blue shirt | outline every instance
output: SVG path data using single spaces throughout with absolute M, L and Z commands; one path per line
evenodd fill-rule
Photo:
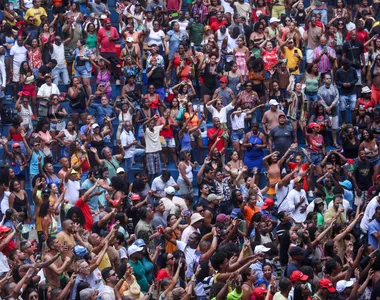
M 34 151 L 32 151 L 32 155 L 30 161 L 30 173 L 31 175 L 35 175 L 39 174 L 39 170 L 38 163 L 39 163 L 38 158 L 40 156 L 42 157 L 41 164 L 43 167 L 44 163 L 44 155 L 43 151 L 39 150 L 38 154 Z
M 378 232 L 380 232 L 380 221 L 379 223 L 376 219 L 372 221 L 371 221 L 368 226 L 368 243 L 374 247 L 376 250 L 378 247 L 379 243 L 378 239 L 377 239 L 371 234 Z
M 94 103 L 92 103 L 91 106 L 92 108 L 96 109 L 96 122 L 101 126 L 103 126 L 104 122 L 104 117 L 105 119 L 107 115 L 111 118 L 115 116 L 115 114 L 111 105 L 104 106 L 100 104 Z
M 91 197 L 91 198 L 88 202 L 88 204 L 90 208 L 92 211 L 100 209 L 99 208 L 99 201 L 101 200 L 99 195 Z M 95 184 L 96 183 L 92 183 L 89 179 L 87 179 L 83 182 L 82 187 L 82 189 L 88 190 L 94 186 Z M 97 187 L 93 192 L 94 195 L 94 193 L 103 192 L 103 189 L 99 187 Z

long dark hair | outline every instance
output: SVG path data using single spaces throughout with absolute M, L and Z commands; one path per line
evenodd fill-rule
M 48 215 L 49 205 L 50 207 L 50 201 L 48 200 L 44 200 L 40 208 L 39 215 L 39 217 L 43 218 Z

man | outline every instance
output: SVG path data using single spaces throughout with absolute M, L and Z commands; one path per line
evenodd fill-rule
M 24 19 L 29 21 L 29 17 L 32 17 L 34 19 L 34 23 L 36 26 L 40 26 L 41 22 L 41 16 L 46 16 L 47 18 L 47 14 L 44 8 L 42 7 L 40 7 L 40 0 L 33 0 L 33 7 L 29 8 L 26 12 Z
M 104 121 L 106 118 L 110 119 L 117 116 L 116 115 L 112 106 L 109 104 L 109 100 L 107 96 L 102 94 L 101 99 L 101 103 L 94 103 L 93 101 L 94 97 L 91 97 L 87 105 L 95 109 L 95 111 L 96 123 L 92 124 L 92 129 L 96 129 L 96 126 L 99 127 L 104 125 Z
M 194 22 L 190 22 L 188 26 L 187 27 L 188 32 L 189 30 L 189 35 L 190 39 L 194 44 L 196 48 L 196 50 L 199 50 L 201 46 L 202 40 L 203 38 L 204 26 L 200 21 L 200 15 L 198 14 L 197 13 L 194 17 Z
M 337 144 L 337 132 L 339 128 L 338 104 L 339 102 L 339 94 L 338 90 L 335 85 L 332 84 L 332 78 L 330 73 L 326 73 L 324 77 L 324 84 L 318 90 L 318 94 L 319 102 L 325 109 L 326 114 L 331 117 L 331 129 L 333 141 L 333 144 L 336 148 Z
M 351 62 L 347 59 L 342 59 L 342 67 L 336 71 L 336 84 L 339 89 L 340 97 L 340 102 L 339 107 L 341 112 L 342 118 L 344 125 L 346 122 L 346 110 L 348 106 L 351 111 L 352 119 L 347 123 L 352 123 L 352 120 L 355 120 L 355 107 L 357 99 L 355 85 L 359 80 L 357 71 L 351 66 Z
M 135 138 L 134 134 L 132 130 L 132 126 L 131 121 L 126 121 L 123 130 L 120 135 L 120 141 L 125 151 L 124 160 L 124 168 L 126 172 L 126 176 L 128 179 L 128 174 L 130 171 L 134 162 L 135 158 L 141 157 L 145 157 L 145 148 L 140 144 L 138 142 Z
M 307 41 L 308 48 L 307 49 L 306 56 L 306 60 L 307 64 L 312 64 L 314 59 L 313 57 L 314 51 L 318 46 L 319 44 L 319 40 L 323 32 L 323 29 L 319 26 L 317 26 L 316 22 L 317 22 L 315 13 L 311 16 L 310 23 L 308 29 L 304 34 L 303 39 Z
M 39 26 L 35 25 L 34 18 L 35 17 L 29 16 L 27 20 L 27 26 L 24 28 L 23 33 L 22 35 L 24 39 L 28 39 L 25 42 L 29 45 L 31 46 L 31 43 L 33 39 L 38 39 L 39 31 Z
M 297 138 L 295 133 L 291 125 L 286 125 L 286 117 L 284 114 L 280 114 L 278 118 L 279 125 L 275 127 L 270 131 L 269 138 L 269 150 L 271 153 L 278 150 L 279 154 L 278 157 L 281 158 L 291 146 L 293 143 L 297 143 Z
M 365 65 L 366 66 L 364 54 L 364 47 L 362 42 L 357 39 L 357 31 L 353 29 L 350 33 L 350 40 L 347 40 L 343 45 L 343 51 L 342 60 L 347 59 L 352 62 L 352 66 L 355 70 L 357 74 L 358 81 L 356 83 L 357 87 L 362 85 L 362 73 L 364 74 L 366 69 Z
M 208 165 L 211 163 L 211 159 L 207 156 L 204 162 L 204 163 L 199 170 L 197 174 L 197 183 L 200 187 L 202 184 L 206 184 L 208 187 L 208 192 L 216 194 L 217 193 L 217 189 L 215 181 L 215 172 L 213 168 Z
M 151 223 L 153 219 L 154 215 L 152 208 L 148 206 L 149 207 L 141 207 L 138 211 L 138 213 L 140 217 L 140 219 L 135 228 L 135 234 L 137 239 L 143 239 L 147 246 L 150 250 L 154 250 L 154 245 L 153 240 L 161 236 L 161 233 L 158 231 L 154 233 L 154 229 Z
M 200 228 L 203 226 L 204 222 L 204 217 L 203 217 L 198 213 L 193 213 L 191 217 L 190 224 L 190 226 L 189 226 L 182 232 L 181 241 L 187 244 L 190 236 L 194 233 L 200 233 Z
M 57 65 L 57 61 L 55 59 L 51 59 L 46 65 L 42 65 L 39 69 L 38 71 L 37 86 L 40 87 L 45 83 L 45 78 L 44 76 L 49 73 L 50 75 L 52 71 L 56 66 Z
M 376 209 L 375 215 L 373 220 L 369 223 L 368 228 L 368 243 L 374 247 L 374 249 L 377 249 L 379 247 L 380 235 L 380 207 L 379 205 Z
M 190 4 L 187 5 L 190 6 L 191 15 L 194 19 L 197 14 L 200 18 L 200 22 L 203 24 L 204 24 L 206 20 L 208 15 L 208 11 L 207 6 L 203 4 L 203 0 L 196 0 L 196 2 L 193 6 Z
M 116 285 L 119 281 L 118 275 L 117 275 L 116 271 L 110 267 L 102 270 L 101 275 L 102 273 L 102 278 L 105 283 L 102 294 L 102 300 L 115 300 L 116 298 L 115 291 L 114 289 Z
M 336 289 L 334 287 L 332 283 L 329 279 L 325 278 L 324 278 L 319 281 L 319 288 L 313 297 L 313 299 L 327 300 L 330 297 L 331 293 L 336 293 Z
M 79 177 L 78 175 L 79 173 L 71 167 L 64 177 L 64 184 L 66 188 L 65 200 L 66 198 L 72 206 L 74 206 L 79 197 L 80 185 Z
M 367 159 L 366 152 L 362 148 L 358 154 L 358 159 L 356 163 L 356 166 L 351 178 L 354 187 L 358 196 L 362 196 L 364 200 L 366 198 L 367 192 L 372 184 L 372 179 L 374 171 L 374 168 L 370 161 Z
M 60 280 L 60 276 L 66 272 L 69 268 L 71 264 L 71 258 L 66 252 L 66 256 L 64 260 L 59 256 L 54 262 L 44 269 L 45 276 L 48 280 L 48 283 L 51 288 L 60 288 L 61 286 Z M 54 237 L 49 237 L 46 242 L 47 244 L 48 250 L 43 257 L 43 261 L 48 261 L 58 254 L 60 254 L 68 250 L 62 248 L 65 247 L 60 244 L 59 240 Z
M 56 60 L 57 64 L 56 65 L 53 69 L 52 71 L 52 75 L 54 79 L 54 84 L 58 85 L 59 81 L 60 78 L 65 86 L 69 84 L 69 76 L 67 68 L 67 65 L 65 57 L 65 45 L 66 45 L 71 41 L 72 37 L 73 36 L 70 36 L 62 42 L 62 40 L 61 36 L 57 35 L 56 35 L 54 39 L 54 43 L 51 43 L 51 36 L 48 40 L 48 45 L 50 49 L 51 53 L 51 58 Z
M 137 65 L 140 69 L 142 68 L 142 64 L 140 50 L 138 44 L 135 44 L 134 41 L 133 37 L 130 36 L 126 38 L 126 43 L 125 47 L 121 52 L 120 56 L 120 60 L 126 60 L 124 59 L 128 56 L 130 56 L 132 60 L 132 63 Z M 131 26 L 133 25 L 129 25 L 127 26 Z M 133 31 L 133 26 L 132 29 Z
M 368 227 L 370 222 L 372 222 L 373 218 L 373 217 L 376 213 L 377 206 L 378 207 L 380 207 L 380 197 L 378 196 L 376 196 L 369 201 L 368 205 L 367 205 L 362 219 L 360 225 L 360 227 L 363 233 L 367 233 L 368 231 Z
M 250 20 L 252 18 L 250 18 L 252 10 L 250 4 L 246 2 L 243 0 L 238 0 L 237 2 L 233 2 L 233 5 L 235 8 L 238 16 L 243 17 L 246 19 Z
M 223 199 L 223 195 L 209 194 L 207 198 L 208 204 L 205 208 L 204 217 L 204 225 L 209 229 L 207 230 L 211 230 L 213 226 L 216 222 L 216 218 L 219 212 L 218 208 L 219 208 L 220 201 L 224 200 Z
M 4 92 L 6 88 L 6 81 L 7 83 L 6 74 L 5 65 L 1 60 L 0 62 L 0 112 L 4 111 L 3 110 L 3 101 L 5 98 L 5 94 Z
M 116 80 L 116 84 L 119 85 L 120 83 L 118 72 L 119 61 L 116 54 L 116 43 L 119 39 L 119 35 L 117 29 L 111 25 L 111 21 L 108 17 L 104 21 L 104 27 L 100 28 L 97 34 L 97 54 L 101 56 L 111 62 L 111 71 L 113 75 Z
M 207 130 L 208 144 L 208 148 L 209 152 L 211 148 L 217 141 L 216 145 L 216 149 L 221 153 L 223 149 L 226 145 L 226 139 L 222 137 L 221 136 L 225 133 L 225 129 L 221 126 L 221 122 L 219 118 L 214 116 L 213 121 L 213 127 L 212 127 Z
M 223 13 L 221 11 L 217 11 L 216 16 L 216 21 L 213 22 L 210 26 L 214 33 L 215 32 L 220 28 L 220 26 L 225 25 L 225 26 L 229 24 L 228 23 L 223 17 Z
M 287 197 L 288 207 L 288 211 L 290 215 L 294 222 L 298 224 L 304 222 L 306 219 L 307 198 L 305 190 L 303 190 L 303 180 L 299 177 L 298 177 L 294 179 L 294 186 L 293 190 L 290 191 Z
M 318 72 L 319 70 L 319 72 L 323 79 L 325 75 L 330 74 L 330 77 L 334 64 L 335 59 L 336 61 L 336 55 L 335 50 L 328 45 L 327 44 L 327 39 L 325 36 L 321 36 L 319 41 L 319 45 L 314 49 L 313 54 L 313 62 L 317 64 Z
M 293 39 L 289 39 L 284 42 L 284 43 L 280 45 L 281 51 L 283 55 L 286 60 L 286 66 L 289 70 L 290 73 L 295 76 L 295 82 L 297 83 L 301 81 L 300 69 L 299 69 L 301 61 L 303 60 L 302 51 L 299 49 L 295 47 Z
M 27 55 L 28 51 L 24 45 L 24 41 L 22 36 L 17 36 L 17 40 L 13 47 L 10 50 L 10 71 L 13 75 L 12 77 L 14 98 L 16 96 L 18 92 L 18 84 L 20 80 L 20 69 L 22 62 L 27 61 Z M 36 0 L 34 1 L 38 1 L 40 0 Z
M 290 248 L 288 252 L 289 256 L 289 262 L 284 272 L 284 276 L 289 278 L 291 274 L 295 271 L 300 270 L 301 266 L 302 263 L 305 257 L 305 250 L 298 246 L 294 246 Z
M 110 13 L 108 10 L 107 6 L 99 0 L 96 0 L 92 2 L 87 2 L 87 6 L 90 8 L 91 12 L 98 16 L 99 17 L 103 15 L 109 15 Z
M 179 190 L 179 187 L 171 175 L 169 171 L 165 170 L 164 169 L 161 176 L 155 178 L 152 183 L 151 189 L 153 193 L 153 197 L 157 199 L 159 199 L 165 196 L 165 189 L 168 187 L 173 187 L 174 189 Z
M 250 267 L 250 269 L 254 270 L 258 278 L 262 278 L 263 276 L 263 264 L 266 262 L 267 254 L 270 252 L 271 248 L 267 247 L 264 245 L 256 245 L 253 250 L 255 255 L 261 254 L 261 256 L 259 256 L 257 262 L 252 264 Z
M 270 109 L 264 113 L 262 120 L 262 125 L 264 132 L 266 135 L 270 135 L 271 129 L 279 125 L 279 118 L 282 114 L 283 115 L 285 116 L 284 112 L 280 109 L 278 109 L 278 105 L 279 105 L 278 101 L 272 98 L 269 102 Z
M 225 115 L 226 117 L 228 112 L 234 108 L 236 100 L 234 93 L 231 88 L 227 87 L 228 81 L 227 77 L 221 77 L 219 80 L 220 87 L 216 89 L 213 95 L 212 100 L 217 98 L 220 99 L 216 101 L 221 101 L 223 105 L 223 107 L 221 111 L 220 112 L 220 118 L 222 123 L 226 123 L 227 121 L 228 120 L 224 120 L 222 110 L 225 109 L 226 109 L 226 110 Z M 206 104 L 207 108 L 215 117 L 213 109 L 209 108 L 209 104 Z M 231 105 L 230 109 L 226 108 Z
M 38 99 L 49 99 L 51 95 L 59 95 L 60 93 L 57 84 L 53 83 L 53 78 L 51 74 L 50 73 L 46 73 L 43 77 L 44 77 L 45 83 L 41 85 L 42 86 L 38 89 L 37 98 Z
M 94 222 L 97 222 L 99 219 L 98 215 L 99 211 L 100 195 L 104 193 L 104 189 L 102 187 L 98 186 L 97 185 L 97 181 L 95 177 L 96 170 L 90 170 L 88 173 L 88 178 L 84 181 L 82 185 L 82 189 L 87 190 L 91 189 L 91 188 L 95 187 L 93 191 L 94 192 L 89 199 L 87 203 L 90 209 L 92 217 Z M 92 231 L 92 228 L 88 230 Z
M 334 220 L 336 220 L 336 223 L 342 225 L 346 224 L 346 218 L 345 211 L 343 205 L 343 199 L 341 195 L 334 195 L 333 203 L 333 207 L 329 208 L 324 214 L 324 221 L 326 225 L 328 225 Z
M 61 245 L 65 245 L 68 247 L 68 251 L 64 253 L 60 253 L 62 254 L 62 259 L 64 259 L 68 256 L 70 256 L 69 254 L 72 249 L 76 246 L 76 235 L 79 234 L 74 228 L 74 223 L 71 219 L 67 219 L 63 221 L 63 230 L 57 234 L 56 238 L 59 242 Z
M 160 153 L 162 150 L 160 139 L 160 133 L 163 128 L 169 125 L 168 120 L 169 119 L 165 119 L 165 124 L 156 126 L 156 120 L 158 119 L 155 115 L 147 120 L 142 124 L 143 128 L 146 145 L 146 159 L 147 165 L 150 181 L 157 176 L 157 174 L 161 172 L 161 168 Z
M 164 189 L 165 195 L 159 200 L 164 204 L 165 208 L 165 211 L 170 214 L 175 214 L 179 213 L 177 207 L 179 207 L 181 212 L 182 211 L 189 209 L 188 208 L 184 199 L 181 198 L 176 196 L 175 195 L 176 190 L 173 186 L 169 186 Z
M 292 285 L 291 281 L 287 278 L 286 277 L 282 277 L 279 282 L 279 291 L 275 293 L 274 297 L 273 295 L 273 300 L 287 300 L 291 289 L 292 289 Z
M 162 200 L 158 200 L 160 201 L 157 201 L 153 204 L 154 214 L 153 218 L 151 222 L 151 223 L 156 231 L 159 226 L 161 226 L 162 228 L 166 228 L 168 224 L 167 223 L 167 218 L 168 214 L 166 212 L 166 208 L 163 201 Z
M 269 21 L 269 26 L 264 29 L 264 34 L 270 39 L 276 40 L 280 33 L 278 27 L 280 21 L 281 20 L 273 16 Z

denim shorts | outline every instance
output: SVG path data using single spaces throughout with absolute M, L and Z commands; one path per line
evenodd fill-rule
M 80 107 L 76 108 L 70 107 L 71 114 L 82 114 L 86 113 L 86 109 L 78 108 Z
M 317 166 L 322 162 L 323 158 L 322 153 L 310 153 L 309 151 L 311 162 L 312 163 Z
M 75 72 L 74 77 L 89 78 L 91 78 L 91 72 L 87 71 L 86 66 L 76 66 L 74 69 Z
M 380 165 L 380 156 L 377 156 L 373 158 L 368 158 L 369 162 L 374 166 L 376 166 Z
M 175 148 L 176 146 L 175 139 L 173 138 L 166 138 L 162 136 L 160 136 L 160 142 L 162 147 L 164 147 Z
M 240 130 L 233 130 L 231 136 L 231 141 L 234 142 L 238 141 L 243 140 L 244 136 L 244 130 L 242 129 Z

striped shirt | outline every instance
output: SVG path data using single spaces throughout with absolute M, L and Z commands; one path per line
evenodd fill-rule
M 328 55 L 322 55 L 320 59 L 317 63 L 317 67 L 319 72 L 322 73 L 326 73 L 331 71 L 333 66 L 332 65 L 331 61 Z M 323 53 L 324 49 L 323 47 L 319 45 L 319 46 L 314 49 L 313 55 L 313 59 L 315 59 L 317 58 Z M 327 51 L 330 56 L 334 58 L 336 58 L 336 56 L 335 49 L 334 51 L 331 47 L 327 46 Z

